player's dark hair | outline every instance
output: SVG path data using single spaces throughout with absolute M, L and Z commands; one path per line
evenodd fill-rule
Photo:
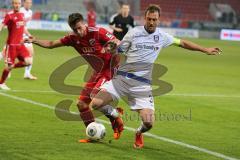
M 73 13 L 69 15 L 68 19 L 68 23 L 71 28 L 75 28 L 74 27 L 76 24 L 77 23 L 84 20 L 82 15 L 79 13 Z
M 158 5 L 152 4 L 151 3 L 145 11 L 145 17 L 148 12 L 151 13 L 158 12 L 159 14 L 159 18 L 161 15 L 161 9 Z
M 130 8 L 130 4 L 124 2 L 120 4 L 121 8 L 124 6 L 129 6 Z
M 123 6 L 124 5 L 126 5 L 130 7 L 130 4 L 126 2 L 122 1 L 121 1 L 118 2 L 121 9 Z

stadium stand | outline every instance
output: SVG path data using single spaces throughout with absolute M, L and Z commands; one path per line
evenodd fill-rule
M 229 4 L 235 11 L 238 15 L 240 12 L 240 1 L 238 0 L 191 0 L 193 1 L 179 0 L 141 0 L 141 9 L 143 12 L 145 8 L 150 4 L 159 4 L 161 7 L 163 12 L 162 16 L 163 20 L 168 19 L 172 20 L 179 19 L 187 21 L 192 21 L 190 20 L 197 21 L 213 21 L 214 19 L 211 15 L 209 11 L 209 7 L 210 3 L 214 3 Z

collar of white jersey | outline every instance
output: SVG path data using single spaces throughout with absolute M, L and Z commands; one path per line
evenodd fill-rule
M 145 27 L 144 25 L 143 28 L 143 29 L 146 34 L 151 35 L 155 33 L 156 33 L 158 28 L 157 27 L 155 31 L 151 33 L 147 32 L 146 28 Z

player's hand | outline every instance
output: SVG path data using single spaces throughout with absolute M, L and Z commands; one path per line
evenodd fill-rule
M 35 39 L 35 37 L 31 36 L 31 37 L 24 39 L 24 43 L 33 43 Z
M 117 53 L 117 49 L 118 45 L 120 42 L 118 39 L 114 39 L 110 41 L 105 44 L 104 48 L 105 52 L 113 54 Z
M 104 48 L 107 53 L 112 53 L 112 54 L 116 53 L 117 48 L 117 44 L 115 42 L 111 41 L 109 42 L 108 42 Z
M 213 48 L 206 48 L 206 52 L 204 52 L 208 55 L 217 55 L 221 54 L 222 50 L 219 48 L 215 48 L 217 47 Z

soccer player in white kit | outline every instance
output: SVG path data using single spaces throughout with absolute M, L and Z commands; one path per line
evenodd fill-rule
M 26 39 L 30 37 L 31 37 L 31 35 L 27 28 L 27 26 L 29 22 L 32 18 L 32 14 L 33 14 L 31 9 L 32 5 L 32 0 L 24 0 L 23 7 L 21 7 L 20 12 L 24 13 L 25 22 L 26 24 L 25 28 L 25 32 L 23 36 L 24 39 Z M 32 65 L 29 66 L 25 67 L 25 71 L 24 76 L 25 79 L 35 80 L 38 78 L 34 76 L 31 73 Z M 24 43 L 24 44 L 32 56 L 33 58 L 34 51 L 32 43 Z
M 111 102 L 120 98 L 120 97 L 127 96 L 129 105 L 133 111 L 137 111 L 141 117 L 142 123 L 138 129 L 136 130 L 136 134 L 134 146 L 136 148 L 142 148 L 144 144 L 143 139 L 143 133 L 151 129 L 153 125 L 154 121 L 154 103 L 152 95 L 151 78 L 152 70 L 154 61 L 156 60 L 161 49 L 165 48 L 171 45 L 175 45 L 183 48 L 195 51 L 199 51 L 209 55 L 217 55 L 222 51 L 218 48 L 206 48 L 186 40 L 174 38 L 174 37 L 164 32 L 159 28 L 157 28 L 160 22 L 160 8 L 156 5 L 150 5 L 145 12 L 145 22 L 144 26 L 139 26 L 134 28 L 127 33 L 123 39 L 122 43 L 119 47 L 119 51 L 123 52 L 126 57 L 125 62 L 119 66 L 118 70 L 115 77 L 111 80 L 107 82 L 102 86 L 100 91 L 92 100 L 90 107 L 97 109 Z

